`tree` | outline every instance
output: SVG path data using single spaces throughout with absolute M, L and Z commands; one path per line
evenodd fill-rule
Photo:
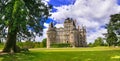
M 116 46 L 118 42 L 117 40 L 118 40 L 117 36 L 116 35 L 114 32 L 112 32 L 108 34 L 106 42 L 107 42 L 110 47 L 112 45 Z
M 100 37 L 98 37 L 93 44 L 95 45 L 93 46 L 104 46 L 104 42 L 102 38 Z
M 110 16 L 110 20 L 107 26 L 107 33 L 108 31 L 107 35 L 107 39 L 106 40 L 110 47 L 112 45 L 117 45 L 118 41 L 117 35 L 120 35 L 120 14 L 115 14 Z
M 111 16 L 110 21 L 108 25 L 108 29 L 107 27 L 108 31 L 109 32 L 113 32 L 111 31 L 116 32 L 117 35 L 120 35 L 120 12 L 119 14 L 115 14 L 110 16 L 110 18 Z
M 3 37 L 7 37 L 7 40 L 5 46 L 3 50 L 3 52 L 10 52 L 12 50 L 15 52 L 19 52 L 16 45 L 16 38 L 17 40 L 20 36 L 24 41 L 25 38 L 29 38 L 30 39 L 35 37 L 35 35 L 41 36 L 42 34 L 43 24 L 49 15 L 49 8 L 50 10 L 51 6 L 46 5 L 42 2 L 40 1 L 42 0 L 0 0 L 0 32 L 2 33 L 0 33 Z
M 42 40 L 43 47 L 46 47 L 47 38 L 46 38 Z

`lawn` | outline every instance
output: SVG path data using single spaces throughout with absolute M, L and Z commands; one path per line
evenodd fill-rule
M 0 50 L 3 49 L 4 44 L 1 44 L 0 42 Z
M 94 48 L 49 48 L 51 49 L 42 48 L 30 49 L 30 52 L 22 53 L 10 54 L 0 55 L 0 61 L 120 61 L 120 48 L 106 47 L 96 47 Z

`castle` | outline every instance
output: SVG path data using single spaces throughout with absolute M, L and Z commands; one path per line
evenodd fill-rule
M 85 27 L 81 26 L 83 27 L 78 26 L 77 28 L 76 25 L 76 24 L 74 20 L 69 18 L 67 18 L 64 23 L 64 28 L 60 27 L 62 28 L 58 28 L 54 27 L 53 23 L 50 23 L 49 26 L 47 33 L 47 48 L 50 48 L 50 45 L 53 44 L 65 43 L 69 43 L 72 47 L 85 47 L 87 45 L 86 38 L 86 31 Z

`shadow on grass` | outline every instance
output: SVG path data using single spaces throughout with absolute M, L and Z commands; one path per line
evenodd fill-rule
M 0 61 L 32 61 L 32 59 L 36 58 L 36 54 L 32 54 L 31 52 L 23 52 L 21 53 L 9 54 L 0 55 Z

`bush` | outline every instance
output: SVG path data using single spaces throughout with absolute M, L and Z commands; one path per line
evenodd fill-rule
M 34 44 L 35 46 L 34 42 L 30 41 L 25 41 L 27 42 L 17 42 L 17 45 L 21 47 L 22 48 L 34 48 Z
M 22 48 L 44 48 L 44 46 L 42 42 L 37 42 L 27 41 L 25 42 L 17 42 L 17 45 L 21 47 Z
M 43 48 L 43 43 L 41 42 L 37 42 L 33 43 L 35 44 L 34 48 Z
M 51 44 L 51 47 L 56 48 L 66 47 L 70 47 L 70 44 L 66 43 L 63 43 L 59 44 Z

